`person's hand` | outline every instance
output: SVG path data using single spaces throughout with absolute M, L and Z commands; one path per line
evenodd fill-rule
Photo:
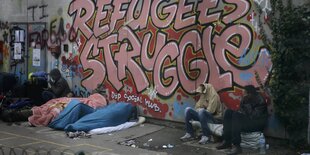
M 197 111 L 204 110 L 206 109 L 204 108 L 198 108 Z
M 51 87 L 49 86 L 45 88 L 43 88 L 43 90 L 48 91 L 50 91 Z

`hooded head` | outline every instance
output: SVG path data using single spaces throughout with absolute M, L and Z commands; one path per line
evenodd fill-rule
M 52 69 L 49 74 L 49 75 L 54 81 L 58 81 L 61 77 L 61 74 L 59 70 L 55 68 L 56 69 Z
M 196 90 L 196 92 L 201 93 L 206 93 L 207 91 L 205 84 L 200 84 Z
M 244 87 L 245 91 L 246 94 L 249 95 L 253 95 L 254 96 L 258 94 L 255 87 L 252 85 L 248 85 Z

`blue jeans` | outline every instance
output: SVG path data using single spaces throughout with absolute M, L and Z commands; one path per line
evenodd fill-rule
M 194 130 L 191 123 L 190 122 L 191 120 L 198 121 L 202 124 L 201 125 L 202 131 L 204 136 L 210 136 L 211 132 L 208 126 L 208 123 L 212 123 L 216 124 L 220 122 L 214 118 L 212 114 L 211 114 L 207 111 L 204 109 L 200 109 L 197 111 L 194 109 L 189 107 L 185 109 L 185 121 L 186 129 L 187 133 L 191 134 L 193 137 L 194 133 Z

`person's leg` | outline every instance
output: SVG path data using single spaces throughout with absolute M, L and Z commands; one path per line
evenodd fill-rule
M 234 112 L 233 110 L 227 109 L 224 114 L 223 125 L 223 137 L 224 141 L 219 145 L 216 148 L 220 150 L 220 149 L 224 149 L 229 148 L 231 147 L 231 143 L 232 135 L 231 137 L 232 127 L 232 116 Z
M 234 112 L 232 116 L 232 143 L 235 145 L 239 146 L 241 142 L 241 130 L 243 129 L 243 125 L 245 125 L 249 122 L 248 119 L 245 115 L 238 112 Z
M 192 108 L 186 108 L 185 111 L 185 119 L 186 129 L 187 133 L 188 133 L 192 135 L 194 135 L 194 131 L 191 123 L 189 122 L 192 120 L 199 121 L 199 119 L 197 111 L 196 111 Z
M 42 98 L 44 102 L 46 102 L 54 98 L 56 98 L 55 94 L 49 91 L 43 91 L 42 94 Z
M 228 143 L 231 143 L 232 133 L 232 116 L 234 112 L 233 110 L 227 109 L 224 114 L 223 127 L 223 136 L 224 140 Z
M 208 123 L 215 123 L 215 121 L 213 115 L 211 114 L 207 111 L 203 109 L 202 109 L 198 111 L 199 120 L 201 124 L 202 132 L 203 130 L 203 135 L 208 136 L 212 135 L 211 134 L 211 132 L 208 126 Z
M 243 114 L 238 112 L 233 112 L 232 117 L 232 135 L 231 133 L 232 139 L 232 143 L 234 144 L 234 148 L 228 152 L 228 155 L 235 155 L 243 152 L 242 151 L 240 144 L 241 142 L 241 132 L 244 127 L 246 126 L 243 126 L 249 123 L 249 118 Z
M 200 109 L 198 112 L 199 120 L 200 121 L 203 134 L 200 141 L 199 142 L 200 144 L 204 144 L 208 142 L 210 138 L 211 132 L 208 126 L 208 123 L 213 123 L 215 122 L 214 119 L 213 115 L 209 113 L 209 112 L 204 109 Z
M 194 137 L 194 132 L 192 124 L 190 122 L 191 120 L 195 120 L 197 121 L 199 120 L 198 115 L 198 113 L 192 108 L 189 107 L 185 109 L 185 120 L 186 134 L 182 137 L 179 139 L 183 140 L 193 137 Z

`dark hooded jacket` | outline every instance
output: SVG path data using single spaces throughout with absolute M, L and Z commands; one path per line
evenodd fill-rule
M 262 119 L 267 120 L 268 114 L 267 109 L 267 105 L 264 100 L 262 96 L 258 93 L 254 93 L 256 94 L 253 94 L 246 96 L 241 100 L 240 107 L 239 111 L 247 116 L 252 119 L 257 119 L 261 118 Z
M 49 75 L 53 80 L 54 81 L 50 80 L 49 82 L 51 85 L 50 91 L 51 91 L 55 94 L 57 98 L 62 97 L 64 97 L 68 95 L 71 91 L 69 86 L 67 82 L 61 75 L 60 71 L 58 69 L 54 69 L 50 71 Z

